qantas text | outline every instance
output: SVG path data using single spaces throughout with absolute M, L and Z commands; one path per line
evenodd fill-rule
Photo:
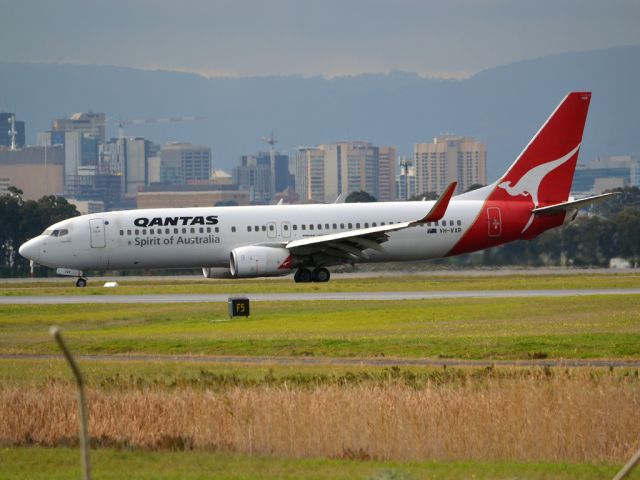
M 175 226 L 182 225 L 180 226 L 193 225 L 214 225 L 218 224 L 218 220 L 217 216 L 210 215 L 208 216 L 196 216 L 162 217 L 147 218 L 145 217 L 136 218 L 134 221 L 135 226 L 141 227 L 164 226 Z

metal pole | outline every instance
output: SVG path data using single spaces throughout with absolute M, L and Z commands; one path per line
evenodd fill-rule
M 80 425 L 79 429 L 81 452 L 82 467 L 84 480 L 91 480 L 91 474 L 89 448 L 88 419 L 84 389 L 84 384 L 82 376 L 78 366 L 62 337 L 60 328 L 53 325 L 50 329 L 50 333 L 55 339 L 62 351 L 74 375 L 78 388 L 78 394 Z
M 613 480 L 621 480 L 627 477 L 640 461 L 640 449 L 616 475 Z

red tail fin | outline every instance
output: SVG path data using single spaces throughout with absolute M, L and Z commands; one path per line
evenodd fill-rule
M 498 187 L 503 189 L 512 196 L 529 195 L 533 201 L 534 208 L 567 200 L 571 187 L 591 96 L 591 92 L 573 92 L 567 95 L 498 183 Z
M 497 183 L 485 188 L 486 194 L 475 220 L 448 255 L 456 255 L 500 244 L 521 238 L 531 238 L 548 229 L 563 224 L 565 212 L 547 216 L 535 216 L 534 209 L 567 201 L 570 192 L 591 96 L 590 92 L 573 92 L 568 94 L 522 152 L 514 163 Z

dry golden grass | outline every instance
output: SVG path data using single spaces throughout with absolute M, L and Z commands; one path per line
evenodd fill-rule
M 432 382 L 417 388 L 399 383 L 350 385 L 232 387 L 221 392 L 200 388 L 90 389 L 90 434 L 99 444 L 159 449 L 201 449 L 263 454 L 285 457 L 316 457 L 411 460 L 424 459 L 464 459 L 592 462 L 596 461 L 623 462 L 638 448 L 640 425 L 640 383 L 636 376 L 623 376 L 586 370 L 579 373 L 547 370 L 531 375 L 509 378 L 487 378 L 442 384 Z M 76 395 L 72 386 L 57 381 L 42 387 L 0 387 L 0 443 L 6 445 L 67 445 L 77 441 Z

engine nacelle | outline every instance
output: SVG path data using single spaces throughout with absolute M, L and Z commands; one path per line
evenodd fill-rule
M 202 272 L 205 278 L 209 279 L 218 278 L 225 278 L 227 279 L 232 278 L 231 272 L 230 272 L 229 268 L 221 267 L 203 267 Z
M 238 247 L 230 252 L 230 272 L 233 277 L 238 278 L 243 278 L 267 276 L 278 276 L 285 275 L 291 272 L 292 268 L 292 258 L 290 252 L 285 248 L 277 247 L 255 246 Z

